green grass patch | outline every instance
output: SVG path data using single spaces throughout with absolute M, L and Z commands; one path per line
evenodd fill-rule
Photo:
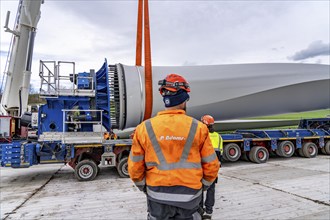
M 330 109 L 324 109 L 322 110 L 311 111 L 303 112 L 293 113 L 274 115 L 267 116 L 248 118 L 243 118 L 246 119 L 264 120 L 268 119 L 283 120 L 296 120 L 312 118 L 324 118 L 328 116 L 329 118 L 330 114 Z M 263 130 L 276 129 L 296 129 L 298 126 L 298 122 L 297 125 L 287 126 L 278 127 L 264 128 L 259 128 Z M 229 133 L 227 132 L 221 132 L 224 133 Z
M 298 119 L 317 118 L 324 118 L 330 115 L 330 109 L 325 109 L 321 110 L 311 111 L 295 113 L 283 114 L 266 116 L 249 118 L 244 118 L 247 119 Z

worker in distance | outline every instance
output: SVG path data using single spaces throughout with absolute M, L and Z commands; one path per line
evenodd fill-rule
M 190 87 L 187 81 L 181 76 L 177 74 L 168 74 L 165 79 L 158 82 L 160 86 L 159 90 L 165 105 L 165 110 L 158 112 L 157 116 L 147 120 L 138 125 L 135 132 L 128 162 L 128 170 L 131 178 L 137 187 L 147 195 L 148 213 L 148 219 L 152 220 L 181 219 L 201 219 L 201 215 L 199 212 L 203 191 L 207 189 L 215 180 L 218 174 L 220 164 L 212 145 L 207 127 L 199 121 L 191 117 L 186 115 L 186 105 L 189 98 Z
M 206 125 L 209 131 L 209 136 L 211 140 L 212 144 L 213 147 L 215 151 L 219 161 L 221 161 L 222 154 L 223 150 L 223 142 L 222 138 L 214 129 L 214 118 L 210 115 L 205 115 L 201 117 L 201 119 L 202 123 Z M 212 219 L 213 207 L 215 203 L 215 185 L 218 180 L 218 176 L 216 179 L 207 190 L 206 195 L 205 201 L 203 204 L 203 200 L 202 198 L 201 204 L 201 208 L 203 211 L 203 219 Z M 204 205 L 205 203 L 205 207 L 204 209 Z

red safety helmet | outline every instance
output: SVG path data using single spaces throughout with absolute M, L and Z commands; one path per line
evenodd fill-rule
M 212 116 L 208 115 L 205 115 L 201 117 L 201 119 L 202 123 L 203 123 L 208 126 L 210 125 L 214 125 L 214 118 Z
M 187 91 L 185 92 L 190 92 L 190 88 L 188 82 L 181 76 L 177 74 L 168 74 L 165 79 L 159 81 L 158 84 L 158 85 L 160 85 L 159 91 L 162 96 L 169 95 L 175 95 L 180 89 Z

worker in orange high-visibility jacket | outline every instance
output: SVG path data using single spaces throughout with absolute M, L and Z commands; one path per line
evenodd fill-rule
M 142 191 L 146 193 L 148 206 L 148 219 L 201 219 L 201 215 L 198 212 L 203 190 L 205 190 L 213 183 L 217 176 L 220 164 L 212 145 L 207 126 L 193 118 L 186 115 L 186 103 L 189 99 L 189 94 L 190 90 L 189 85 L 182 76 L 175 74 L 169 74 L 165 79 L 160 81 L 160 92 L 163 97 L 165 105 L 165 110 L 160 112 L 154 117 L 143 122 L 136 128 L 128 162 L 128 169 L 130 177 L 138 188 Z

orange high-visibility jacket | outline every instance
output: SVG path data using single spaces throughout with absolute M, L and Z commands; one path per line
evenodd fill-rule
M 138 187 L 146 185 L 148 198 L 155 201 L 162 203 L 180 206 L 187 209 L 187 204 L 193 202 L 193 205 L 198 205 L 202 191 L 202 184 L 210 186 L 217 177 L 220 164 L 218 160 L 209 137 L 209 132 L 206 126 L 200 122 L 186 115 L 184 110 L 166 110 L 158 113 L 156 117 L 147 120 L 140 124 L 136 129 L 128 162 L 128 170 L 131 178 Z

